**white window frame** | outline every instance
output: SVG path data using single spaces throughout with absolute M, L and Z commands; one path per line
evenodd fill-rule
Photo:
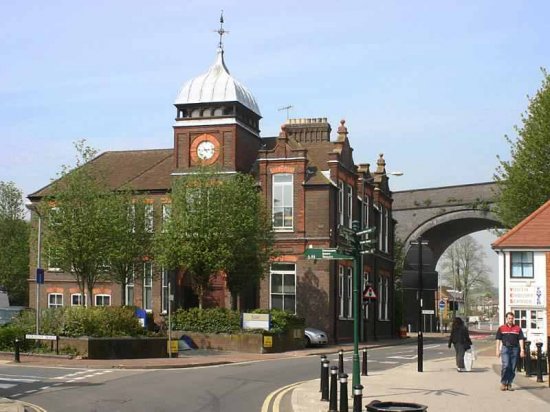
M 348 223 L 348 227 L 352 229 L 353 215 L 353 187 L 350 185 L 346 185 L 347 197 L 347 205 Z
M 389 321 L 389 278 L 383 276 L 379 276 L 378 281 L 378 320 L 383 321 Z
M 48 308 L 56 308 L 63 307 L 63 303 L 64 297 L 62 293 L 48 293 Z M 52 302 L 52 298 L 54 298 L 56 302 Z M 59 303 L 58 298 L 60 298 L 60 302 Z
M 390 218 L 389 213 L 389 209 L 385 208 L 384 221 L 384 225 L 385 223 L 384 230 L 384 250 L 387 254 L 389 251 L 389 220 Z
M 172 204 L 170 203 L 163 203 L 162 206 L 162 231 L 166 230 L 165 226 L 169 221 L 171 217 L 172 208 Z
M 344 270 L 344 266 L 340 265 L 338 267 L 339 272 L 338 277 L 339 281 L 338 288 L 339 310 L 339 318 L 342 319 L 344 318 L 344 299 L 345 283 Z
M 95 295 L 94 296 L 94 302 L 95 306 L 111 306 L 111 295 L 109 294 L 97 294 Z M 103 301 L 101 305 L 98 304 L 98 298 L 101 298 L 101 300 L 108 299 L 108 304 L 104 304 L 104 302 Z
M 294 231 L 294 175 L 289 173 L 278 173 L 272 175 L 272 219 L 274 231 Z M 282 209 L 282 224 L 277 227 L 275 217 L 276 213 L 280 213 Z M 285 188 L 290 188 L 290 199 L 285 199 Z M 275 199 L 276 188 L 280 189 L 281 199 Z M 284 178 L 286 177 L 290 177 L 290 182 L 285 181 L 276 182 L 277 178 Z M 288 215 L 286 213 L 287 209 L 290 209 L 290 224 L 286 224 Z M 282 205 L 275 205 L 276 200 L 280 200 Z
M 383 205 L 379 205 L 379 225 L 378 242 L 379 250 L 383 252 L 385 252 L 385 239 L 384 241 L 385 235 L 384 224 L 385 208 Z
M 291 265 L 293 266 L 293 270 L 278 269 L 274 269 L 278 263 L 273 263 L 270 268 L 270 276 L 269 280 L 270 294 L 270 308 L 273 309 L 273 295 L 282 296 L 282 308 L 278 308 L 286 311 L 290 313 L 296 314 L 297 297 L 296 292 L 296 284 L 297 280 L 296 273 L 296 264 L 284 262 L 280 262 L 280 264 Z M 273 282 L 272 278 L 274 274 L 281 275 L 282 283 L 281 288 L 282 292 L 273 292 L 272 283 Z M 285 275 L 292 275 L 294 278 L 294 288 L 293 293 L 285 291 Z M 286 308 L 285 305 L 285 299 L 284 299 L 286 295 L 294 296 L 294 308 Z
M 87 296 L 86 294 L 82 295 L 81 293 L 74 293 L 72 294 L 71 295 L 71 306 L 86 306 L 87 300 Z M 76 297 L 81 298 L 79 299 L 80 303 L 76 303 L 74 302 Z
M 511 251 L 510 256 L 509 271 L 511 279 L 533 279 L 535 274 L 534 261 L 534 252 L 530 251 Z M 516 262 L 521 270 L 521 274 L 519 275 L 515 274 L 514 265 L 514 256 L 520 256 L 521 258 L 519 262 Z M 527 276 L 524 274 L 527 268 L 530 268 L 531 275 Z M 524 259 L 525 256 L 530 256 L 530 262 Z
M 338 205 L 339 223 L 342 227 L 344 224 L 344 201 L 345 197 L 344 190 L 344 184 L 340 179 L 338 182 Z
M 370 223 L 370 200 L 369 198 L 366 194 L 363 201 L 363 228 L 368 228 Z
M 125 288 L 125 305 L 128 306 L 133 306 L 135 301 L 135 267 L 134 267 L 130 276 L 127 278 Z M 131 290 L 132 298 L 131 300 L 129 299 L 130 293 Z
M 370 273 L 368 272 L 364 272 L 363 277 L 363 284 L 362 291 L 364 291 L 366 287 L 370 282 Z M 367 320 L 369 319 L 369 304 L 365 304 L 364 307 L 364 319 Z
M 153 306 L 153 265 L 151 261 L 149 261 L 144 263 L 143 268 L 143 309 L 148 312 L 152 312 Z
M 152 203 L 148 203 L 144 205 L 144 219 L 145 231 L 151 234 L 154 230 L 154 206 Z

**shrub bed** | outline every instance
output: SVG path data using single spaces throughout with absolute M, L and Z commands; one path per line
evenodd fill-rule
M 241 313 L 223 308 L 212 308 L 206 309 L 192 308 L 187 310 L 181 309 L 176 310 L 172 317 L 172 330 L 178 330 L 203 333 L 241 333 Z M 284 333 L 294 328 L 303 327 L 304 320 L 294 315 L 287 312 L 275 309 L 270 310 L 264 309 L 256 309 L 251 313 L 267 313 L 271 314 L 271 325 L 270 332 L 275 334 L 280 333 Z M 247 333 L 262 333 L 262 330 L 246 330 Z

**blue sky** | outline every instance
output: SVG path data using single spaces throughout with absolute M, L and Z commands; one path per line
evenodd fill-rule
M 173 102 L 183 82 L 204 72 L 214 62 L 220 9 L 224 9 L 225 29 L 231 33 L 224 39 L 226 63 L 231 73 L 254 93 L 264 117 L 261 124 L 262 136 L 276 136 L 287 114 L 277 109 L 292 104 L 291 117 L 328 117 L 335 131 L 341 118 L 346 119 L 356 162 L 375 163 L 379 153 L 384 153 L 390 170 L 404 171 L 404 176 L 391 178 L 390 185 L 395 190 L 490 181 L 497 163 L 497 153 L 507 158 L 510 151 L 503 135 L 514 135 L 514 125 L 519 123 L 528 103 L 527 94 L 533 95 L 543 80 L 539 67 L 550 68 L 547 18 L 550 14 L 549 1 L 443 1 L 344 1 L 337 3 L 325 1 L 148 1 L 91 1 L 31 0 L 24 2 L 0 0 L 0 143 L 0 180 L 14 182 L 26 195 L 49 183 L 63 164 L 74 163 L 73 141 L 84 138 L 99 151 L 172 147 Z

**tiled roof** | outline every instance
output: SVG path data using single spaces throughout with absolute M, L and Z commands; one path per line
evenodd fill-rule
M 518 248 L 530 248 L 537 249 L 544 248 L 550 248 L 550 199 L 534 212 L 505 234 L 492 243 L 493 249 Z
M 82 167 L 90 168 L 95 172 L 100 173 L 106 176 L 108 186 L 114 190 L 124 187 L 130 188 L 136 190 L 165 190 L 170 188 L 170 174 L 173 168 L 173 149 L 156 149 L 150 150 L 112 151 L 103 153 Z M 29 198 L 39 198 L 50 194 L 53 183 L 29 195 Z

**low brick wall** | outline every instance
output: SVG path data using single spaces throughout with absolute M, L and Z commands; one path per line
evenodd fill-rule
M 303 328 L 289 330 L 287 334 L 272 334 L 268 332 L 261 334 L 248 333 L 236 334 L 205 334 L 193 332 L 179 331 L 174 331 L 172 335 L 172 339 L 178 339 L 184 335 L 190 338 L 195 348 L 252 353 L 277 353 L 292 350 L 301 349 L 305 347 L 304 331 Z
M 172 331 L 172 340 L 177 340 L 184 335 L 191 339 L 195 349 L 205 349 L 253 353 L 276 353 L 305 348 L 304 328 L 296 328 L 284 334 L 272 334 L 268 332 L 261 334 L 246 333 L 238 334 L 205 334 L 193 332 L 177 331 Z M 103 338 L 85 337 L 75 338 L 59 337 L 59 349 L 73 349 L 80 355 L 85 356 L 90 359 L 127 359 L 168 357 L 167 348 L 167 337 L 129 337 Z
M 80 355 L 85 356 L 90 359 L 126 359 L 149 358 L 160 358 L 168 356 L 167 349 L 167 337 L 140 337 L 136 338 L 130 337 L 104 338 L 83 337 L 77 338 L 73 338 L 59 337 L 59 349 L 68 348 L 75 349 Z

